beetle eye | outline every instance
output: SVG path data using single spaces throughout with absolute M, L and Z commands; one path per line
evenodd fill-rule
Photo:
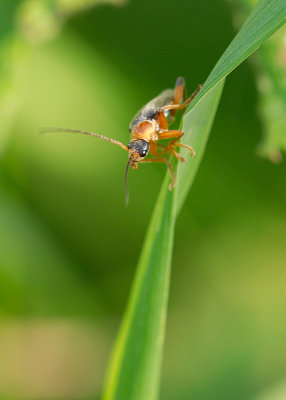
M 147 152 L 148 151 L 144 150 L 140 152 L 140 156 L 143 157 L 145 157 L 147 153 Z

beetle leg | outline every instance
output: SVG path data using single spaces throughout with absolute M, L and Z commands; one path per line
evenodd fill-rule
M 161 155 L 163 153 L 158 153 L 157 148 L 157 144 L 155 142 L 151 142 L 149 143 L 150 147 L 150 153 L 155 157 L 157 157 Z
M 159 136 L 158 134 L 159 139 L 169 139 L 174 138 L 168 145 L 169 151 L 174 154 L 176 158 L 178 158 L 181 162 L 185 161 L 174 149 L 175 146 L 182 147 L 188 149 L 191 153 L 192 158 L 194 158 L 195 154 L 195 153 L 194 149 L 190 146 L 183 144 L 179 143 L 178 140 L 183 136 L 184 132 L 181 130 L 165 130 L 167 131 L 163 131 L 159 132 Z
M 163 111 L 159 111 L 158 115 L 157 116 L 157 121 L 160 127 L 160 129 L 164 130 L 168 129 L 168 122 L 166 117 Z
M 202 85 L 198 85 L 198 86 L 194 93 L 186 100 L 181 104 L 172 104 L 161 107 L 160 111 L 161 110 L 177 110 L 175 111 L 186 108 L 196 96 L 202 87 Z
M 176 138 L 176 140 L 177 140 L 183 136 L 184 134 L 185 133 L 181 130 L 160 130 L 158 134 L 158 139 L 167 139 Z
M 159 136 L 158 134 L 159 139 L 165 139 L 174 138 L 173 140 L 168 143 L 166 150 L 163 151 L 163 153 L 167 152 L 167 151 L 174 155 L 179 161 L 184 162 L 185 162 L 185 159 L 178 154 L 175 150 L 174 147 L 176 144 L 177 140 L 179 140 L 179 138 L 183 136 L 183 131 L 179 130 L 165 130 L 167 131 L 163 131 L 159 132 Z
M 175 85 L 174 102 L 174 104 L 180 104 L 183 99 L 184 101 L 186 97 L 185 82 L 185 81 L 183 77 L 178 77 Z
M 188 149 L 191 153 L 192 158 L 194 158 L 196 154 L 194 149 L 192 147 L 181 143 L 176 142 L 175 141 L 174 146 L 177 146 L 182 147 Z
M 175 174 L 172 166 L 170 162 L 167 158 L 163 157 L 161 158 L 148 159 L 144 159 L 140 162 L 148 163 L 161 162 L 167 163 L 166 164 L 169 170 L 171 176 L 171 180 L 172 180 L 168 187 L 170 191 L 174 188 L 176 183 Z
M 173 146 L 173 141 L 171 141 L 167 146 L 159 145 L 153 142 L 150 142 L 150 153 L 155 157 L 161 156 L 162 155 L 168 152 L 172 154 L 178 159 L 182 162 L 185 162 L 185 159 L 178 154 L 175 150 Z M 163 150 L 159 153 L 158 154 L 157 147 L 157 146 L 162 148 Z M 177 139 L 178 138 L 175 138 L 175 142 Z
M 185 162 L 185 159 L 181 156 L 179 154 L 174 148 L 174 147 L 176 144 L 177 143 L 172 143 L 173 141 L 169 143 L 168 147 L 170 152 L 181 162 Z
M 168 145 L 162 145 L 152 142 L 150 142 L 150 153 L 155 157 L 157 157 L 162 155 L 168 152 L 172 152 L 171 151 Z M 161 151 L 160 152 L 159 154 L 157 150 L 159 148 L 163 150 Z

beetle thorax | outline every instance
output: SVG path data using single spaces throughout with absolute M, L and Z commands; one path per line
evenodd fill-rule
M 152 141 L 154 142 L 158 140 L 157 130 L 158 130 L 157 122 L 154 120 L 143 120 L 145 121 L 141 121 L 135 125 L 131 133 L 131 139 L 133 140 L 142 139 L 148 142 Z

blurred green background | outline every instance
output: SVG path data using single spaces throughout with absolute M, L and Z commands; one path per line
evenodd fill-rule
M 204 81 L 217 60 L 235 34 L 232 21 L 235 11 L 225 0 L 210 0 L 146 1 L 113 2 L 101 1 L 18 1 L 2 0 L 0 4 L 0 227 L 0 399 L 99 399 L 109 355 L 125 306 L 143 240 L 165 170 L 164 166 L 145 165 L 130 173 L 130 205 L 125 209 L 123 177 L 127 159 L 125 152 L 100 140 L 73 134 L 56 134 L 38 135 L 39 127 L 56 126 L 91 130 L 127 143 L 129 122 L 140 107 L 166 87 L 173 87 L 178 75 L 185 76 L 189 93 Z M 162 400 L 286 399 L 286 256 L 285 163 L 274 164 L 255 155 L 264 127 L 257 113 L 258 95 L 253 67 L 247 61 L 229 76 L 204 159 L 193 187 L 177 223 L 161 390 Z

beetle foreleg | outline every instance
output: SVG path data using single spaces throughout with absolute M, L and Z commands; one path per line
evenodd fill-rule
M 174 146 L 177 146 L 182 147 L 188 149 L 191 153 L 192 158 L 194 158 L 196 154 L 194 149 L 192 147 L 181 143 L 176 142 L 175 141 Z
M 163 153 L 158 153 L 157 148 L 157 143 L 153 142 L 151 142 L 149 143 L 150 147 L 150 153 L 155 157 L 157 157 L 161 155 Z
M 177 138 L 175 138 L 174 141 L 172 141 L 165 146 L 152 142 L 150 142 L 150 153 L 155 157 L 157 157 L 169 152 L 170 153 L 172 154 L 178 159 L 182 162 L 183 162 L 186 160 L 182 157 L 175 151 L 174 146 L 175 141 L 177 141 Z M 163 150 L 158 153 L 157 148 L 158 147 L 159 147 Z
M 183 144 L 179 143 L 178 140 L 183 136 L 184 132 L 181 130 L 166 130 L 168 131 L 163 131 L 159 132 L 159 136 L 158 134 L 159 139 L 168 139 L 175 138 L 170 142 L 169 142 L 167 150 L 163 151 L 165 152 L 169 151 L 178 159 L 183 162 L 185 161 L 183 157 L 182 157 L 176 152 L 174 148 L 175 146 L 182 147 L 188 149 L 191 153 L 192 158 L 194 158 L 195 154 L 195 153 L 194 149 L 190 146 Z

